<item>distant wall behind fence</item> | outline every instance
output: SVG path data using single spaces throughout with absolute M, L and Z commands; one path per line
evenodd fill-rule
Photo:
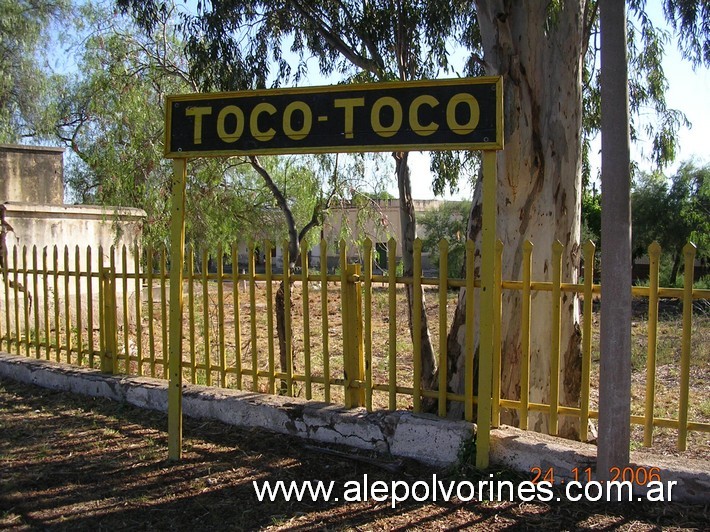
M 18 202 L 34 204 L 45 204 L 62 205 L 64 198 L 63 175 L 63 148 L 29 146 L 0 144 L 0 196 L 3 202 Z
M 51 279 L 33 279 L 35 294 L 28 294 L 28 306 L 33 297 L 39 303 L 35 309 L 38 313 L 38 332 L 42 332 L 51 325 L 46 321 L 47 313 L 65 314 L 75 322 L 82 323 L 81 312 L 91 303 L 97 313 L 98 279 L 94 273 L 98 271 L 100 250 L 108 251 L 112 245 L 130 245 L 141 238 L 146 213 L 142 209 L 104 206 L 64 205 L 63 162 L 63 148 L 0 144 L 0 216 L 2 224 L 0 232 L 0 252 L 19 268 L 52 271 Z M 0 298 L 0 310 L 4 315 L 6 328 L 15 330 L 23 313 L 5 312 L 7 305 L 14 297 L 12 292 L 5 298 Z M 136 297 L 132 286 L 123 291 L 120 286 L 117 293 L 118 299 Z M 7 281 L 10 289 L 23 283 L 27 285 L 30 278 Z M 57 273 L 60 269 L 67 272 L 79 272 L 69 283 L 69 275 L 61 278 Z M 126 267 L 130 272 L 139 262 L 129 261 Z M 123 264 L 118 264 L 115 271 L 122 272 Z M 83 296 L 80 300 L 75 297 L 78 292 Z M 77 252 L 77 243 L 82 249 Z M 20 297 L 19 306 L 24 304 Z M 57 305 L 52 305 L 56 297 Z

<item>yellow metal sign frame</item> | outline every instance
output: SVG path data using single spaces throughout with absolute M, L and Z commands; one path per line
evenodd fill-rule
M 396 151 L 444 149 L 475 149 L 483 151 L 483 180 L 482 241 L 479 366 L 476 443 L 476 467 L 483 469 L 489 466 L 490 434 L 492 422 L 492 397 L 494 338 L 496 229 L 497 193 L 497 150 L 503 150 L 503 89 L 501 77 L 438 80 L 403 83 L 394 83 L 255 91 L 249 91 L 248 96 L 267 99 L 279 95 L 334 94 L 348 89 L 370 91 L 431 88 L 444 84 L 455 87 L 485 83 L 495 86 L 495 141 L 482 143 L 407 144 L 380 145 L 372 144 L 333 148 L 299 148 L 295 146 L 275 148 L 264 145 L 247 153 L 255 155 L 285 153 L 304 153 L 346 151 Z M 170 108 L 179 102 L 196 103 L 224 98 L 226 94 L 169 96 L 166 117 L 166 157 L 174 159 L 172 186 L 170 272 L 168 428 L 168 452 L 170 460 L 179 460 L 182 456 L 182 351 L 183 273 L 185 246 L 185 192 L 188 160 L 195 157 L 208 156 L 226 157 L 242 153 L 234 150 L 221 150 L 201 152 L 192 150 L 176 151 L 169 148 L 173 119 Z M 473 342 L 467 342 L 467 357 L 473 358 Z M 230 93 L 228 96 L 244 97 L 246 93 Z M 234 129 L 224 132 L 236 134 Z M 393 100 L 386 100 L 393 106 Z

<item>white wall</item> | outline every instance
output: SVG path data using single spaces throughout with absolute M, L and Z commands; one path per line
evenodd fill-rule
M 45 249 L 47 269 L 53 271 L 55 247 L 57 251 L 57 262 L 59 271 L 86 272 L 88 265 L 87 247 L 91 247 L 90 263 L 92 272 L 98 273 L 101 258 L 107 268 L 110 264 L 111 246 L 116 248 L 115 260 L 116 272 L 120 274 L 124 271 L 121 258 L 122 246 L 127 247 L 127 263 L 126 272 L 129 276 L 135 272 L 135 244 L 140 238 L 145 212 L 139 209 L 115 208 L 105 208 L 90 206 L 46 205 L 9 202 L 5 204 L 5 220 L 8 225 L 6 237 L 8 268 L 33 269 L 33 255 L 36 248 L 38 270 L 43 270 Z M 63 315 L 66 299 L 70 301 L 70 314 L 75 314 L 75 306 L 78 299 L 85 313 L 89 288 L 86 277 L 81 278 L 78 288 L 82 298 L 77 297 L 77 284 L 74 277 L 69 278 L 68 291 L 62 274 L 55 289 L 54 278 L 50 274 L 48 282 L 49 311 L 53 312 L 55 298 Z M 43 317 L 44 281 L 38 274 L 36 284 L 32 273 L 16 276 L 10 273 L 8 281 L 20 283 L 28 289 Z M 4 314 L 5 306 L 10 305 L 10 315 L 14 314 L 14 289 L 10 288 L 6 299 L 3 280 L 0 284 L 0 312 Z M 129 317 L 135 307 L 135 280 L 129 278 L 125 295 L 129 300 Z M 92 303 L 95 315 L 98 320 L 98 277 L 93 276 L 91 281 Z M 123 286 L 120 280 L 116 285 L 118 310 L 122 320 Z M 24 294 L 18 294 L 19 316 L 24 316 Z M 68 262 L 65 264 L 65 250 L 68 250 Z M 79 246 L 79 259 L 77 263 L 76 250 Z M 23 250 L 27 261 L 23 261 Z M 104 252 L 99 255 L 100 246 Z

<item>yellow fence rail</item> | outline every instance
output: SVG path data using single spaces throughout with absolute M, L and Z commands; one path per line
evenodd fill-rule
M 312 269 L 305 249 L 295 273 L 274 271 L 272 243 L 259 245 L 267 263 L 258 271 L 254 244 L 247 245 L 246 264 L 240 272 L 238 246 L 214 252 L 187 250 L 184 278 L 186 305 L 183 317 L 183 378 L 191 383 L 290 395 L 376 410 L 410 408 L 418 412 L 436 400 L 438 414 L 445 417 L 457 402 L 468 421 L 474 418 L 475 332 L 481 280 L 474 278 L 474 245 L 466 245 L 467 277 L 447 279 L 448 243 L 441 242 L 439 275 L 423 276 L 421 241 L 415 242 L 415 272 L 410 278 L 397 275 L 394 240 L 388 241 L 386 270 L 373 270 L 373 244 L 366 241 L 361 265 L 348 263 L 342 242 L 338 270 Z M 166 250 L 134 248 L 12 249 L 4 262 L 0 301 L 0 349 L 20 355 L 98 368 L 105 372 L 168 378 L 168 347 L 169 273 Z M 579 419 L 581 439 L 586 439 L 588 420 L 598 418 L 595 395 L 598 363 L 598 329 L 594 306 L 601 288 L 593 282 L 594 246 L 590 242 L 583 247 L 586 274 L 582 283 L 563 282 L 561 264 L 563 247 L 557 242 L 550 251 L 551 275 L 549 281 L 532 280 L 533 244 L 523 244 L 520 280 L 501 279 L 503 244 L 497 246 L 493 324 L 494 349 L 492 399 L 492 426 L 499 426 L 502 413 L 516 412 L 521 428 L 528 429 L 530 413 L 543 413 L 548 417 L 550 433 L 557 433 L 560 415 Z M 705 379 L 710 371 L 710 290 L 693 288 L 694 245 L 685 247 L 684 288 L 659 288 L 659 245 L 650 246 L 650 284 L 631 288 L 634 296 L 647 302 L 647 317 L 634 323 L 636 341 L 633 355 L 635 376 L 631 422 L 637 427 L 644 446 L 652 446 L 657 429 L 677 431 L 677 449 L 686 450 L 690 434 L 710 433 L 710 397 L 695 392 L 690 379 Z M 576 405 L 564 404 L 560 397 L 561 308 L 571 294 L 581 298 L 581 398 Z M 519 293 L 521 318 L 519 394 L 512 398 L 501 391 L 501 308 L 505 294 Z M 466 289 L 464 382 L 460 393 L 447 390 L 448 374 L 447 337 L 461 287 Z M 437 390 L 421 388 L 420 336 L 409 334 L 406 289 L 413 291 L 415 328 L 426 308 L 439 367 Z M 531 362 L 531 332 L 536 320 L 550 320 L 548 401 L 532 401 Z M 539 293 L 551 294 L 548 315 L 533 315 L 531 303 Z M 658 309 L 674 300 L 680 316 L 670 328 Z M 319 251 L 326 257 L 329 245 L 323 240 Z M 290 261 L 284 244 L 283 264 Z

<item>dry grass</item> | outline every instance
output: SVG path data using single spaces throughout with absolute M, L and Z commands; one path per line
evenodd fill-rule
M 215 282 L 210 284 L 205 298 L 201 287 L 195 287 L 194 298 L 195 325 L 191 327 L 187 318 L 183 326 L 184 360 L 188 367 L 193 356 L 199 368 L 194 375 L 187 367 L 184 373 L 185 381 L 197 384 L 220 384 L 219 354 L 222 336 L 226 357 L 226 366 L 229 370 L 225 387 L 253 389 L 251 371 L 255 346 L 258 372 L 268 372 L 271 363 L 279 372 L 279 350 L 274 313 L 273 294 L 277 290 L 275 285 L 269 301 L 265 282 L 256 282 L 253 304 L 248 286 L 239 287 L 240 358 L 241 368 L 245 370 L 240 382 L 235 373 L 237 364 L 233 283 L 225 282 L 221 303 Z M 311 375 L 322 382 L 325 378 L 324 353 L 324 330 L 327 331 L 328 377 L 331 381 L 343 378 L 343 330 L 340 286 L 330 282 L 325 293 L 319 283 L 310 283 L 308 308 L 309 328 L 306 336 L 304 323 L 303 294 L 300 281 L 293 285 L 291 310 L 294 374 L 298 376 L 294 386 L 294 396 L 307 396 L 304 378 L 306 363 L 304 346 L 307 335 L 310 352 Z M 372 310 L 372 323 L 373 383 L 387 384 L 389 377 L 389 323 L 394 322 L 396 341 L 396 381 L 399 386 L 412 387 L 412 343 L 408 326 L 406 297 L 402 286 L 396 290 L 396 313 L 390 317 L 387 289 L 376 285 L 373 289 Z M 159 312 L 154 313 L 153 336 L 148 331 L 147 312 L 143 312 L 142 341 L 145 359 L 148 347 L 152 345 L 158 357 L 163 356 L 163 342 L 161 316 Z M 440 338 L 438 308 L 433 304 L 427 308 L 433 346 L 437 347 Z M 374 392 L 373 408 L 388 408 L 387 391 Z M 343 403 L 343 386 L 333 384 L 330 391 L 332 403 Z M 311 399 L 325 400 L 324 384 L 313 382 Z M 448 294 L 447 312 L 449 323 L 453 315 L 458 295 L 453 291 Z M 397 408 L 412 408 L 411 395 L 398 394 Z M 260 377 L 256 389 L 267 394 L 270 390 L 269 377 Z M 438 299 L 438 288 L 425 288 L 425 297 L 432 302 Z M 250 318 L 255 315 L 255 343 L 253 339 Z M 208 378 L 205 368 L 208 354 L 212 370 Z M 220 327 L 220 303 L 224 309 L 224 326 Z M 161 375 L 164 369 L 160 363 L 156 365 L 156 374 Z M 323 297 L 327 298 L 327 313 L 323 313 Z M 135 359 L 131 365 L 131 373 L 137 373 Z M 135 334 L 135 325 L 129 327 L 131 339 Z M 146 362 L 143 371 L 145 375 L 151 373 Z M 123 345 L 122 328 L 118 343 Z M 121 369 L 125 364 L 125 360 L 120 362 Z M 205 341 L 205 331 L 210 342 Z
M 656 418 L 678 419 L 680 386 L 680 361 L 682 341 L 682 309 L 679 301 L 664 300 L 660 306 L 657 339 L 654 414 Z M 689 402 L 688 420 L 697 422 L 710 423 L 710 345 L 710 311 L 700 304 L 693 314 L 693 333 L 691 337 Z M 632 400 L 631 411 L 633 415 L 644 416 L 646 394 L 648 339 L 647 327 L 648 305 L 646 299 L 635 299 L 633 310 L 632 337 L 632 381 L 631 392 Z M 710 459 L 710 432 L 688 431 L 687 451 L 677 451 L 678 430 L 660 427 L 654 429 L 653 448 L 643 448 L 643 426 L 632 425 L 632 450 L 642 450 L 663 455 L 671 455 L 706 460 Z M 598 400 L 599 356 L 599 320 L 596 314 L 594 320 L 594 329 L 592 377 L 592 406 L 596 408 Z

